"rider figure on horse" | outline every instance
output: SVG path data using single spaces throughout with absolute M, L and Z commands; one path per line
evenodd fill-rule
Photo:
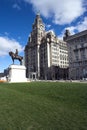
M 21 65 L 22 65 L 22 63 L 23 57 L 18 55 L 18 50 L 17 48 L 15 53 L 11 51 L 10 50 L 9 54 L 11 57 L 13 61 L 13 65 L 14 63 L 14 59 L 18 59 L 19 60 Z
M 15 56 L 18 56 L 18 49 L 16 49 Z

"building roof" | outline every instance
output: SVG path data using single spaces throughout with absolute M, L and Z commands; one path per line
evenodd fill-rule
M 78 33 L 67 37 L 66 41 L 73 40 L 71 39 L 77 38 L 82 36 L 87 35 L 87 30 L 85 30 L 83 31 Z

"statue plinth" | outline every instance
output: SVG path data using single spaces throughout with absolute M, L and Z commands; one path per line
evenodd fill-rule
M 12 83 L 13 82 L 27 82 L 26 73 L 26 67 L 22 65 L 11 65 L 10 64 L 9 69 L 8 82 Z

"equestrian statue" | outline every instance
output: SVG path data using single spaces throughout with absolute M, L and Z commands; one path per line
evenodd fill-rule
M 22 65 L 22 63 L 23 57 L 18 55 L 18 50 L 17 48 L 15 53 L 11 51 L 10 50 L 9 54 L 11 57 L 14 65 L 14 61 L 15 59 L 20 61 L 20 65 Z

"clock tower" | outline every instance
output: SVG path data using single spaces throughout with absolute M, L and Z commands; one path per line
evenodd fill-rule
M 34 36 L 36 40 L 36 44 L 40 45 L 41 44 L 41 40 L 42 38 L 45 34 L 45 27 L 43 22 L 41 18 L 39 13 L 37 13 L 34 23 L 32 27 L 33 32 L 32 30 Z
M 24 55 L 27 55 L 27 61 L 26 59 L 27 63 L 28 68 L 27 66 L 28 69 L 27 72 L 28 73 L 27 76 L 28 77 L 34 76 L 35 78 L 39 79 L 40 75 L 40 47 L 41 41 L 45 34 L 45 26 L 40 16 L 40 13 L 37 13 L 36 17 L 32 26 L 32 31 L 28 40 L 28 43 L 25 49 L 25 53 L 27 53 Z M 29 54 L 29 58 L 28 56 Z

